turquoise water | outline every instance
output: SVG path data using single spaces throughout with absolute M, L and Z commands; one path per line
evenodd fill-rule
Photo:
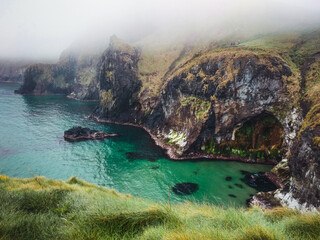
M 101 124 L 87 118 L 95 107 L 97 103 L 88 103 L 71 100 L 63 96 L 23 96 L 13 94 L 13 90 L 17 89 L 19 85 L 12 83 L 0 83 L 0 174 L 15 177 L 31 177 L 28 167 L 36 175 L 40 175 L 50 178 L 66 180 L 72 176 L 125 193 L 158 201 L 168 201 L 168 187 L 181 182 L 191 182 L 199 184 L 199 190 L 190 196 L 181 196 L 171 193 L 171 202 L 179 202 L 187 200 L 220 204 L 230 204 L 240 206 L 244 206 L 250 195 L 256 193 L 254 189 L 246 185 L 240 180 L 243 176 L 240 171 L 244 170 L 254 172 L 270 170 L 271 166 L 233 162 L 209 161 L 187 161 L 181 162 L 168 160 L 161 149 L 154 145 L 148 134 L 141 129 L 127 126 L 122 126 L 111 124 Z M 113 133 L 120 133 L 119 137 L 111 138 L 100 141 L 85 141 L 72 143 L 64 141 L 63 132 L 76 125 Z M 133 160 L 127 159 L 126 152 L 137 152 L 143 155 L 145 159 Z M 224 179 L 228 176 L 232 176 L 231 182 Z M 241 184 L 244 188 L 240 188 L 234 184 Z M 228 196 L 232 193 L 236 198 Z

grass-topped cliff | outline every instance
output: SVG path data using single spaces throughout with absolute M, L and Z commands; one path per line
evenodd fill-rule
M 51 88 L 59 90 L 68 88 L 67 94 L 73 91 L 73 97 L 83 99 L 93 99 L 100 98 L 100 107 L 92 114 L 98 119 L 140 126 L 147 130 L 159 146 L 166 149 L 169 156 L 175 159 L 208 157 L 212 158 L 276 164 L 280 159 L 288 159 L 292 180 L 284 189 L 295 193 L 301 204 L 308 202 L 307 207 L 320 207 L 319 195 L 320 173 L 317 168 L 320 154 L 320 130 L 318 118 L 320 95 L 320 29 L 310 29 L 303 31 L 295 31 L 243 37 L 232 35 L 208 39 L 186 38 L 171 36 L 167 39 L 160 36 L 152 35 L 135 42 L 129 43 L 112 36 L 108 47 L 99 57 L 66 58 L 73 71 L 64 62 L 62 57 L 58 64 L 30 67 L 26 72 L 27 90 L 40 89 L 45 91 Z M 309 179 L 309 183 L 305 183 L 305 178 Z M 319 184 L 314 183 L 319 179 Z
M 306 214 L 283 208 L 279 208 L 272 210 L 262 210 L 258 208 L 226 208 L 205 204 L 199 204 L 187 202 L 170 206 L 168 203 L 156 203 L 123 194 L 79 180 L 74 177 L 65 182 L 38 177 L 29 179 L 18 179 L 1 176 L 0 181 L 0 239 L 128 239 L 234 239 L 319 239 L 320 231 L 320 214 L 310 213 Z

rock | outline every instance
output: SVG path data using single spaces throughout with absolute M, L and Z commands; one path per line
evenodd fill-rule
M 195 183 L 192 183 L 186 182 L 184 183 L 179 183 L 172 187 L 173 192 L 178 195 L 189 195 L 197 191 L 199 187 L 199 185 Z
M 232 194 L 229 194 L 227 195 L 233 198 L 236 198 L 236 195 Z
M 276 207 L 280 207 L 281 205 L 280 201 L 274 197 L 274 193 L 272 192 L 259 192 L 251 198 L 247 200 L 247 205 L 252 207 L 253 206 L 258 206 L 262 208 L 263 209 L 271 209 Z
M 235 183 L 234 185 L 237 186 L 237 187 L 242 189 L 243 187 L 243 185 Z
M 274 106 L 287 104 L 288 100 L 284 79 L 292 76 L 292 72 L 282 59 L 269 55 L 257 55 L 253 53 L 239 54 L 232 51 L 221 56 L 214 54 L 209 57 L 201 57 L 190 60 L 186 66 L 176 72 L 168 72 L 162 82 L 160 91 L 152 95 L 144 88 L 146 83 L 139 76 L 139 62 L 143 60 L 138 49 L 112 37 L 109 47 L 101 57 L 99 73 L 100 89 L 100 105 L 93 114 L 99 118 L 120 123 L 132 123 L 143 127 L 150 133 L 157 144 L 168 150 L 168 155 L 173 159 L 209 156 L 207 151 L 210 143 L 217 144 L 230 143 L 234 136 L 237 129 L 251 119 L 259 119 L 265 116 L 273 117 L 279 130 L 276 135 L 271 131 L 269 135 L 273 135 L 266 141 L 260 133 L 256 132 L 258 145 L 262 142 L 269 142 L 267 148 L 271 148 L 270 144 L 280 146 L 282 142 L 282 131 L 289 132 L 288 126 L 279 120 L 273 110 Z M 268 160 L 263 154 L 269 152 L 262 149 L 255 159 L 253 150 L 244 161 L 264 163 Z M 222 155 L 217 152 L 216 157 L 230 159 L 236 157 L 231 155 Z M 233 153 L 244 158 L 238 149 L 233 149 Z M 231 73 L 229 69 L 235 69 Z M 260 131 L 264 130 L 262 125 Z
M 272 180 L 273 183 L 279 187 L 284 187 L 290 180 L 290 171 L 287 159 L 282 159 L 282 161 L 277 164 L 269 173 L 266 173 L 266 174 L 270 180 Z
M 228 186 L 229 189 L 233 189 L 233 186 L 229 185 Z
M 83 128 L 80 126 L 76 126 L 64 132 L 64 139 L 67 141 L 71 141 L 88 140 L 92 140 L 105 139 L 103 138 L 118 136 L 118 134 L 112 134 L 94 130 L 90 130 L 89 128 Z
M 291 173 L 291 180 L 284 189 L 281 195 L 283 196 L 283 203 L 293 208 L 299 208 L 312 210 L 315 208 L 320 208 L 320 155 L 320 146 L 319 142 L 320 138 L 320 104 L 316 104 L 307 114 L 299 134 L 294 143 L 291 149 L 291 153 L 288 159 L 288 163 Z
M 151 169 L 155 170 L 159 169 L 159 166 L 155 166 L 151 167 Z
M 137 94 L 141 87 L 141 82 L 138 76 L 138 62 L 140 58 L 140 49 L 133 47 L 113 35 L 110 39 L 110 44 L 107 50 L 102 55 L 98 65 L 99 71 L 100 97 L 100 108 L 96 109 L 96 114 L 103 118 L 119 122 L 135 122 L 137 110 L 138 112 L 141 107 L 137 100 Z
M 231 181 L 232 179 L 232 177 L 228 176 L 224 179 L 227 181 Z
M 197 168 L 194 172 L 193 170 L 194 175 L 197 175 L 200 170 L 200 168 Z
M 24 72 L 29 65 L 34 63 L 33 61 L 21 60 L 1 60 L 0 58 L 0 82 L 23 82 L 23 76 Z
M 259 172 L 261 173 L 246 173 L 244 178 L 240 179 L 249 186 L 253 188 L 254 188 L 260 192 L 267 192 L 276 190 L 278 187 L 271 181 L 269 179 L 265 174 L 266 173 Z
M 132 160 L 130 161 L 137 160 L 141 160 L 145 159 L 151 162 L 155 162 L 157 159 L 156 157 L 145 153 L 137 152 L 126 152 L 126 155 L 127 159 Z
M 79 100 L 99 100 L 99 84 L 97 78 L 97 69 L 99 57 L 99 54 L 87 53 L 80 50 L 67 50 L 62 53 L 58 62 L 53 64 L 30 64 L 25 70 L 23 76 L 24 81 L 20 88 L 14 92 L 20 94 L 33 94 L 37 95 L 56 94 L 62 94 L 67 95 L 71 98 Z

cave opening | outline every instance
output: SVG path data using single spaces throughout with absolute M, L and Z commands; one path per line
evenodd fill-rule
M 247 157 L 255 159 L 270 159 L 281 160 L 282 154 L 282 148 L 284 137 L 284 133 L 283 128 L 281 124 L 275 116 L 270 113 L 264 112 L 245 121 L 239 127 L 235 128 L 233 139 L 228 141 L 224 141 L 219 144 L 212 141 L 207 142 L 202 148 L 205 152 L 213 154 L 226 155 L 237 155 L 241 157 Z

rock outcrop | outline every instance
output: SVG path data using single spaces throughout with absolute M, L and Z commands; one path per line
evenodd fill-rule
M 97 54 L 82 54 L 75 51 L 65 51 L 61 56 L 57 64 L 34 64 L 29 66 L 25 71 L 23 85 L 15 93 L 26 94 L 64 94 L 68 95 L 72 98 L 80 100 L 98 100 L 99 94 L 99 86 L 96 80 L 96 69 L 99 58 Z
M 120 123 L 130 123 L 142 126 L 149 131 L 158 144 L 167 149 L 169 156 L 173 158 L 198 157 L 209 155 L 218 158 L 232 158 L 236 156 L 250 162 L 254 159 L 259 159 L 281 158 L 282 150 L 286 145 L 284 133 L 290 131 L 284 119 L 280 119 L 275 107 L 287 105 L 290 100 L 287 96 L 288 90 L 286 86 L 286 81 L 294 76 L 289 67 L 280 58 L 269 55 L 259 55 L 252 52 L 238 51 L 229 49 L 222 53 L 206 54 L 193 58 L 175 71 L 164 81 L 158 96 L 150 97 L 154 103 L 145 107 L 143 99 L 139 98 L 138 93 L 144 83 L 138 77 L 139 50 L 116 39 L 112 39 L 109 48 L 103 55 L 101 59 L 99 74 L 100 82 L 100 107 L 94 112 L 99 118 Z M 246 133 L 242 126 L 252 131 Z
M 88 128 L 83 128 L 80 126 L 76 126 L 64 132 L 64 139 L 67 141 L 71 141 L 90 140 L 97 140 L 106 138 L 111 137 L 118 136 L 118 134 L 115 134 L 107 133 L 95 130 L 92 130 Z
M 277 193 L 277 197 L 282 200 L 283 203 L 293 208 L 298 208 L 303 210 L 310 209 L 320 209 L 320 168 L 319 170 L 320 160 L 320 106 L 318 103 L 309 111 L 302 125 L 300 132 L 293 145 L 291 151 L 288 161 L 291 173 L 291 178 L 286 187 Z
M 20 60 L 15 61 L 11 60 L 0 60 L 0 82 L 23 82 L 24 78 L 24 76 L 23 76 L 25 71 L 29 65 L 35 63 L 32 61 L 24 61 Z
M 135 122 L 136 114 L 139 110 L 139 104 L 137 101 L 137 95 L 141 86 L 141 82 L 138 78 L 138 64 L 140 52 L 137 48 L 132 47 L 116 37 L 114 35 L 110 40 L 110 44 L 108 49 L 103 54 L 98 65 L 99 67 L 100 98 L 101 108 L 98 109 L 96 113 L 104 118 L 115 121 L 128 122 Z

